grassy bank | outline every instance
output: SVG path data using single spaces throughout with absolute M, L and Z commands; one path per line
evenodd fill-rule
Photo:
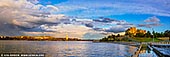
M 99 41 L 104 42 L 114 42 L 112 41 L 116 42 L 114 41 L 119 42 L 153 42 L 153 39 L 155 43 L 156 42 L 165 41 L 158 38 L 153 38 L 139 37 L 135 37 L 129 38 L 123 37 L 119 38 L 121 37 L 117 38 L 104 38 Z
M 140 42 L 152 42 L 153 40 L 153 38 L 144 38 L 134 37 L 136 38 L 131 38 L 134 40 Z M 163 40 L 157 39 L 159 38 L 154 38 L 154 42 L 158 42 Z

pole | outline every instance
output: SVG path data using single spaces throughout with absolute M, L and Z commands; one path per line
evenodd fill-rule
M 153 33 L 152 31 L 153 37 L 153 43 L 154 41 L 154 29 L 152 27 L 152 29 Z

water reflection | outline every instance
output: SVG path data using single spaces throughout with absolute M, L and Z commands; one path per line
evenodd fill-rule
M 146 49 L 141 50 L 139 54 L 139 57 L 158 57 L 155 52 L 148 47 L 146 47 Z
M 62 41 L 0 41 L 0 51 L 1 49 L 0 53 L 4 53 L 2 52 L 9 53 L 46 53 L 46 56 L 49 57 L 70 57 L 74 56 L 79 57 L 129 57 L 134 53 L 137 48 L 136 47 L 123 45 L 111 43 L 94 43 L 87 41 L 64 41 L 66 42 Z

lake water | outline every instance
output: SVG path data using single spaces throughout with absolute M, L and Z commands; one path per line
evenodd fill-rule
M 94 43 L 90 41 L 0 41 L 0 53 L 45 53 L 45 56 L 48 57 L 129 57 L 134 53 L 137 48 L 133 46 L 123 45 L 111 43 Z

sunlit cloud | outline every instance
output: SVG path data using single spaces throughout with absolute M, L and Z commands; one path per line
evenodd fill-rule
M 170 16 L 170 13 L 168 9 L 169 9 L 170 4 L 166 4 L 169 2 L 170 2 L 170 1 L 163 1 L 159 0 L 155 1 L 148 0 L 144 2 L 145 1 L 138 0 L 140 1 L 132 0 L 127 2 L 125 1 L 121 1 L 107 0 L 103 1 L 105 2 L 104 5 L 102 0 L 100 0 L 96 2 L 96 0 L 79 0 L 79 2 L 78 2 L 74 0 L 69 0 L 69 1 L 54 5 L 56 6 L 61 10 L 60 12 L 68 14 L 66 13 L 69 13 L 71 15 L 75 14 L 75 15 L 88 17 L 97 16 L 106 16 L 115 15 L 132 14 L 149 14 L 161 16 Z M 154 5 L 159 4 L 160 4 L 159 7 Z M 167 6 L 166 7 L 166 8 L 163 7 Z M 80 13 L 78 14 L 75 13 Z
M 11 36 L 20 35 L 28 35 L 33 36 L 46 35 L 63 38 L 68 33 L 70 37 L 83 38 L 91 38 L 89 37 L 96 38 L 101 38 L 107 35 L 114 34 L 124 34 L 124 32 L 127 28 L 131 27 L 135 27 L 135 24 L 130 22 L 129 21 L 115 18 L 111 18 L 107 16 L 130 14 L 149 14 L 154 16 L 150 17 L 143 21 L 141 21 L 145 23 L 143 24 L 138 24 L 137 27 L 149 27 L 149 28 L 163 25 L 159 22 L 162 20 L 156 16 L 164 16 L 168 17 L 170 16 L 169 7 L 168 1 L 166 1 L 160 2 L 161 0 L 153 1 L 148 0 L 145 2 L 133 0 L 127 2 L 125 1 L 114 1 L 106 0 L 104 4 L 103 5 L 103 0 L 95 1 L 97 0 L 86 0 L 88 1 L 81 0 L 77 1 L 73 0 L 64 1 L 60 3 L 51 3 L 54 1 L 49 1 L 47 5 L 47 3 L 42 3 L 43 0 L 0 0 L 0 35 L 7 35 Z M 159 5 L 160 3 L 160 6 L 154 6 L 160 1 Z M 163 9 L 162 6 L 167 6 Z
M 138 24 L 139 27 L 143 27 L 152 28 L 156 26 L 161 26 L 160 21 L 160 19 L 155 16 L 151 17 L 147 18 L 149 19 L 144 20 L 145 24 Z

